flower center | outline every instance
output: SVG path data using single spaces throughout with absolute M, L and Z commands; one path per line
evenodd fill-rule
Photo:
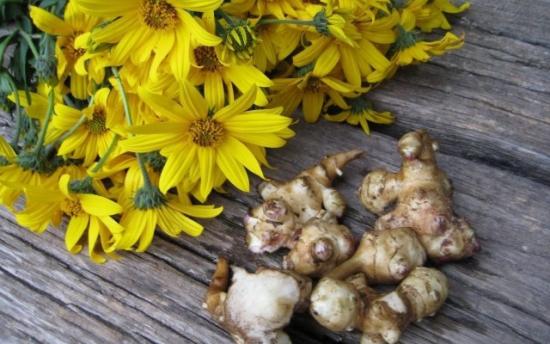
M 204 147 L 210 147 L 216 145 L 223 137 L 225 131 L 222 125 L 213 119 L 208 118 L 206 119 L 202 119 L 195 121 L 190 125 L 189 129 L 193 142 L 198 145 Z
M 86 125 L 90 133 L 96 135 L 103 134 L 106 130 L 107 132 L 105 117 L 104 110 L 100 108 L 96 108 L 93 113 L 92 118 L 86 122 Z
M 318 78 L 314 77 L 310 77 L 308 80 L 306 88 L 307 91 L 315 93 L 319 93 L 323 91 L 324 87 L 324 83 Z
M 164 0 L 143 0 L 141 8 L 141 14 L 143 18 L 145 24 L 149 27 L 156 30 L 161 30 L 170 29 L 174 27 L 177 23 L 179 19 L 175 8 Z
M 214 47 L 202 46 L 194 49 L 194 54 L 197 64 L 201 67 L 206 71 L 213 72 L 218 70 L 222 66 L 218 59 L 216 52 Z
M 66 198 L 62 201 L 61 205 L 61 209 L 66 215 L 71 217 L 78 216 L 83 214 L 82 206 L 78 200 L 73 200 Z
M 75 48 L 75 40 L 77 36 L 81 34 L 81 32 L 74 32 L 71 36 L 67 37 L 66 44 L 62 46 L 62 49 L 65 53 L 65 55 L 69 61 L 74 62 L 86 52 L 85 49 L 79 49 Z

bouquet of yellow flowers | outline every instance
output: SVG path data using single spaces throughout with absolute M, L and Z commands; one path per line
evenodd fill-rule
M 395 118 L 388 112 L 376 112 L 366 94 L 392 76 L 399 67 L 422 62 L 463 45 L 463 38 L 451 33 L 447 14 L 457 14 L 469 7 L 468 2 L 457 7 L 448 0 L 152 0 L 73 0 L 32 2 L 27 15 L 43 34 L 19 28 L 1 39 L 0 59 L 4 59 L 6 49 L 19 36 L 32 55 L 33 79 L 20 72 L 12 79 L 8 70 L 0 70 L 0 90 L 15 106 L 17 125 L 12 141 L 0 140 L 0 203 L 13 211 L 19 224 L 39 233 L 68 219 L 64 242 L 69 251 L 76 254 L 86 245 L 92 261 L 103 262 L 118 250 L 146 251 L 158 229 L 173 237 L 183 232 L 196 237 L 204 228 L 192 218 L 210 218 L 219 215 L 222 208 L 203 204 L 213 190 L 220 190 L 227 181 L 241 191 L 249 191 L 249 171 L 263 179 L 262 166 L 267 166 L 266 148 L 281 148 L 295 133 L 290 129 L 295 114 L 302 113 L 305 121 L 313 123 L 320 119 L 359 125 L 369 134 L 369 123 L 391 124 Z M 446 32 L 438 39 L 424 40 L 423 32 Z M 23 195 L 23 205 L 15 202 Z

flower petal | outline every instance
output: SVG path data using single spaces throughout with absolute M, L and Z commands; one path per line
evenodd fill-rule
M 236 160 L 245 166 L 249 170 L 253 173 L 262 178 L 264 177 L 261 167 L 258 161 L 252 152 L 248 148 L 247 146 L 242 143 L 238 140 L 232 137 L 228 137 L 223 144 Z
M 46 10 L 36 6 L 31 5 L 29 8 L 29 13 L 32 20 L 35 25 L 42 31 L 54 36 L 69 36 L 73 33 L 73 28 L 67 23 L 58 17 Z
M 183 231 L 187 234 L 193 237 L 199 236 L 203 230 L 203 226 L 177 211 L 169 207 L 165 207 L 166 215 L 164 225 L 164 229 L 167 233 L 176 231 L 179 232 Z M 171 228 L 167 231 L 166 228 Z
M 143 87 L 139 87 L 138 92 L 140 99 L 144 102 L 155 112 L 159 115 L 173 121 L 181 121 L 186 118 L 184 108 L 176 102 L 163 95 L 159 95 L 151 92 Z
M 313 75 L 320 77 L 324 76 L 330 73 L 338 63 L 340 60 L 340 52 L 337 44 L 333 44 L 328 47 L 319 57 L 316 61 L 313 71 Z
M 181 86 L 180 93 L 180 97 L 181 103 L 186 112 L 191 118 L 196 119 L 205 118 L 208 114 L 208 105 L 206 101 L 196 87 L 191 84 L 187 81 L 183 81 Z
M 257 134 L 262 133 L 271 133 L 279 131 L 288 127 L 292 122 L 292 118 L 269 112 L 269 109 L 265 109 L 260 112 L 242 114 L 234 116 L 224 122 L 225 129 L 231 132 L 242 133 L 253 133 Z
M 118 214 L 122 212 L 122 208 L 119 204 L 112 201 L 104 197 L 93 194 L 77 194 L 83 209 L 89 214 L 100 217 L 113 215 Z
M 195 205 L 191 204 L 187 205 L 176 201 L 172 201 L 168 203 L 168 206 L 187 215 L 199 218 L 213 218 L 221 214 L 223 210 L 223 207 L 216 207 L 209 205 Z
M 146 212 L 145 219 L 146 223 L 142 233 L 141 234 L 138 245 L 135 252 L 142 252 L 146 251 L 151 244 L 155 233 L 156 225 L 158 221 L 157 216 L 157 212 L 150 210 Z
M 132 152 L 145 153 L 154 151 L 159 150 L 167 146 L 181 142 L 183 142 L 183 138 L 184 138 L 182 134 L 175 134 L 166 133 L 162 134 L 154 134 L 140 135 L 132 137 L 120 142 L 121 147 L 127 150 Z
M 219 167 L 223 173 L 231 183 L 241 191 L 248 192 L 250 187 L 249 183 L 249 179 L 245 169 L 242 164 L 237 161 L 233 156 L 233 152 L 228 149 L 226 145 L 222 145 L 218 150 L 216 157 L 216 162 Z
M 212 118 L 218 121 L 223 121 L 227 118 L 237 114 L 241 114 L 248 110 L 254 103 L 258 89 L 257 87 L 252 87 L 235 101 L 227 106 L 218 111 Z
M 182 151 L 168 156 L 166 163 L 161 173 L 159 184 L 160 192 L 166 193 L 171 188 L 177 185 L 184 177 L 192 163 L 196 162 L 196 145 L 188 145 L 190 146 L 188 150 Z
M 303 107 L 304 117 L 306 122 L 313 123 L 317 121 L 321 113 L 324 101 L 324 95 L 320 93 L 305 92 L 303 100 Z
M 89 215 L 85 214 L 83 215 L 71 217 L 67 229 L 65 236 L 65 242 L 67 250 L 73 253 L 78 253 L 82 249 L 82 245 L 77 245 L 81 238 L 88 225 L 89 219 Z
M 121 16 L 128 13 L 133 11 L 139 9 L 140 2 L 133 0 L 119 0 L 115 1 L 109 0 L 73 0 L 75 5 L 86 13 L 98 17 L 114 17 Z
M 214 173 L 214 168 L 216 159 L 216 155 L 214 149 L 208 148 L 199 147 L 198 150 L 199 165 L 201 178 L 200 181 L 200 194 L 206 198 L 210 193 L 213 187 Z

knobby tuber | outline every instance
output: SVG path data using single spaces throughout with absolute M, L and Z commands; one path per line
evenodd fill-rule
M 308 301 L 312 286 L 310 279 L 290 272 L 264 268 L 260 269 L 255 273 L 250 273 L 239 267 L 232 267 L 233 274 L 231 286 L 229 286 L 229 265 L 225 259 L 219 258 L 217 266 L 206 294 L 204 306 L 228 331 L 233 337 L 237 343 L 246 343 L 277 344 L 290 343 L 289 337 L 283 332 L 283 328 L 289 323 L 294 311 L 307 309 Z
M 250 210 L 243 222 L 247 231 L 246 241 L 249 249 L 254 253 L 274 252 L 281 248 L 288 248 L 292 250 L 285 260 L 288 268 L 300 273 L 314 276 L 319 275 L 350 257 L 353 252 L 351 232 L 344 226 L 337 224 L 337 220 L 344 212 L 345 202 L 341 194 L 331 186 L 332 181 L 342 173 L 342 168 L 362 153 L 358 149 L 326 157 L 317 165 L 306 170 L 293 179 L 285 182 L 273 181 L 261 183 L 259 191 L 264 203 Z
M 403 330 L 412 322 L 420 320 L 425 317 L 434 315 L 437 310 L 442 306 L 448 294 L 447 278 L 442 273 L 434 268 L 417 267 L 409 274 L 393 292 L 373 298 L 371 293 L 362 294 L 355 284 L 349 281 L 342 281 L 326 277 L 321 280 L 315 288 L 311 296 L 310 313 L 322 325 L 334 331 L 340 331 L 357 329 L 363 332 L 361 344 L 390 344 L 397 343 Z
M 378 232 L 371 232 L 365 233 L 356 252 L 352 257 L 329 272 L 326 276 L 335 279 L 344 279 L 356 273 L 361 272 L 365 274 L 370 284 L 390 284 L 399 282 L 405 278 L 415 267 L 421 266 L 425 263 L 426 257 L 425 251 L 421 244 L 418 240 L 414 231 L 409 228 L 396 228 Z
M 249 215 L 245 217 L 244 224 L 247 231 L 247 243 L 250 250 L 256 253 L 273 252 L 282 247 L 292 246 L 293 238 L 304 223 L 315 218 L 333 222 L 344 213 L 345 202 L 338 191 L 330 187 L 335 177 L 342 174 L 342 168 L 350 161 L 358 157 L 363 152 L 356 150 L 347 152 L 336 154 L 325 158 L 317 165 L 306 170 L 293 179 L 285 182 L 277 181 L 270 181 L 262 183 L 259 187 L 259 191 L 264 203 L 258 207 L 250 210 Z
M 365 207 L 371 211 L 382 216 L 378 218 L 374 226 L 375 230 L 383 230 L 401 227 L 410 227 L 415 230 L 430 259 L 440 262 L 460 259 L 471 256 L 480 249 L 473 230 L 464 219 L 455 215 L 452 206 L 452 187 L 444 171 L 438 168 L 435 156 L 438 146 L 423 129 L 408 133 L 401 138 L 398 145 L 403 161 L 400 171 L 395 174 L 384 170 L 375 170 L 366 176 L 360 189 L 360 198 Z M 386 208 L 395 202 L 395 208 L 386 214 Z
M 342 225 L 325 221 L 315 219 L 307 222 L 303 227 L 291 250 L 283 261 L 283 267 L 300 274 L 312 276 L 319 276 L 331 270 L 339 263 L 349 258 L 353 253 L 355 246 L 354 239 L 348 228 Z

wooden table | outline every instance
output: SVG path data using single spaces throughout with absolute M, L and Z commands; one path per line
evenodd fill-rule
M 455 26 L 457 32 L 466 32 L 466 44 L 463 49 L 427 64 L 401 71 L 396 78 L 371 95 L 379 107 L 393 111 L 399 119 L 393 127 L 378 127 L 369 138 L 356 128 L 338 124 L 296 125 L 297 135 L 284 150 L 271 151 L 270 160 L 276 168 L 265 173 L 271 178 L 288 178 L 326 153 L 358 147 L 369 152 L 366 157 L 351 164 L 337 186 L 346 196 L 350 206 L 344 221 L 358 237 L 373 224 L 375 217 L 359 205 L 355 191 L 366 172 L 375 167 L 398 168 L 400 161 L 394 145 L 400 135 L 414 128 L 427 128 L 441 143 L 440 165 L 449 173 L 455 188 L 454 200 L 457 212 L 467 217 L 477 231 L 483 250 L 475 258 L 442 267 L 450 280 L 451 290 L 449 300 L 437 316 L 412 326 L 403 337 L 402 343 L 550 343 L 550 0 L 472 0 L 473 7 Z M 71 256 L 64 248 L 62 231 L 53 229 L 40 237 L 15 225 L 12 215 L 3 210 L 0 234 L 0 342 L 99 343 L 230 343 L 231 339 L 201 308 L 202 298 L 217 256 L 225 255 L 234 263 L 252 270 L 259 265 L 279 266 L 282 255 L 256 256 L 246 251 L 241 220 L 247 209 L 259 202 L 255 191 L 245 196 L 230 189 L 228 195 L 214 195 L 212 202 L 225 206 L 225 212 L 218 219 L 206 222 L 205 234 L 197 239 L 183 237 L 173 240 L 161 234 L 156 237 L 150 251 L 144 254 L 124 254 L 122 259 L 100 266 L 92 264 L 85 255 Z M 332 334 L 322 329 L 308 316 L 298 314 L 288 330 L 295 343 L 359 343 L 359 334 Z M 10 119 L 3 117 L 1 126 L 11 126 Z

